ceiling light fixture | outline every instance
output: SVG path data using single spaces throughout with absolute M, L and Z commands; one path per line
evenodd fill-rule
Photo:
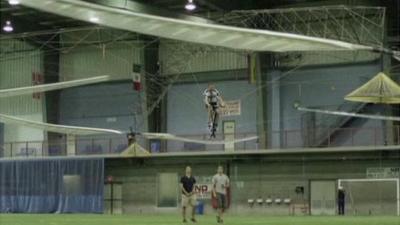
M 18 0 L 8 0 L 8 3 L 11 5 L 16 5 L 20 4 L 20 1 Z
M 196 5 L 194 4 L 193 0 L 188 0 L 187 4 L 185 5 L 185 9 L 190 10 L 188 11 L 192 11 L 196 9 Z
M 97 17 L 92 16 L 92 17 L 89 18 L 89 21 L 95 23 L 99 22 L 99 18 Z
M 6 24 L 3 28 L 4 31 L 7 32 L 12 32 L 14 30 L 12 26 L 10 21 L 6 21 Z

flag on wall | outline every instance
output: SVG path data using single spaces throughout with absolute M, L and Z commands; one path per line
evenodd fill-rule
M 140 91 L 142 89 L 141 80 L 141 66 L 137 64 L 134 64 L 133 66 L 133 70 L 132 74 L 133 78 L 133 89 L 136 91 Z
M 44 83 L 43 75 L 41 73 L 37 72 L 32 72 L 32 85 L 39 85 Z M 42 93 L 38 92 L 40 93 L 33 93 L 32 96 L 33 99 L 41 99 L 41 95 Z

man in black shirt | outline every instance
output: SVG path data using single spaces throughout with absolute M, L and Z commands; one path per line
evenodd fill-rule
M 181 177 L 180 184 L 182 192 L 182 204 L 183 222 L 186 223 L 186 208 L 191 207 L 192 211 L 192 216 L 191 220 L 192 222 L 196 222 L 195 218 L 195 214 L 196 196 L 194 190 L 194 186 L 196 182 L 195 178 L 192 175 L 191 167 L 187 166 L 185 172 L 185 176 Z
M 342 186 L 339 186 L 338 195 L 338 214 L 340 215 L 344 215 L 345 213 L 345 192 Z

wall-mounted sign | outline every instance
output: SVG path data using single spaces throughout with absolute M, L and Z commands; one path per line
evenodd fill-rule
M 202 183 L 198 183 L 200 184 L 195 184 L 194 190 L 196 194 L 197 199 L 211 199 L 211 197 L 212 185 L 210 184 Z
M 224 140 L 227 141 L 233 141 L 235 138 L 235 121 L 223 121 L 223 126 Z M 224 146 L 225 151 L 228 152 L 233 152 L 234 150 L 235 145 L 234 142 L 230 142 L 232 143 L 226 143 Z
M 383 167 L 379 168 L 367 168 L 366 175 L 367 178 L 400 178 L 400 167 Z
M 241 114 L 241 101 L 239 100 L 234 100 L 230 101 L 225 101 L 225 107 L 220 107 L 220 115 L 223 116 L 236 116 Z
M 106 120 L 106 122 L 111 123 L 117 122 L 117 118 L 115 117 L 107 117 Z

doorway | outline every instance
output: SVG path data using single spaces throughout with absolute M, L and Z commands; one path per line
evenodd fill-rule
M 178 174 L 176 173 L 160 173 L 158 174 L 157 183 L 158 195 L 157 202 L 157 206 L 160 207 L 177 207 L 178 199 Z
M 310 203 L 311 215 L 336 215 L 336 181 L 332 180 L 314 180 L 310 182 Z

